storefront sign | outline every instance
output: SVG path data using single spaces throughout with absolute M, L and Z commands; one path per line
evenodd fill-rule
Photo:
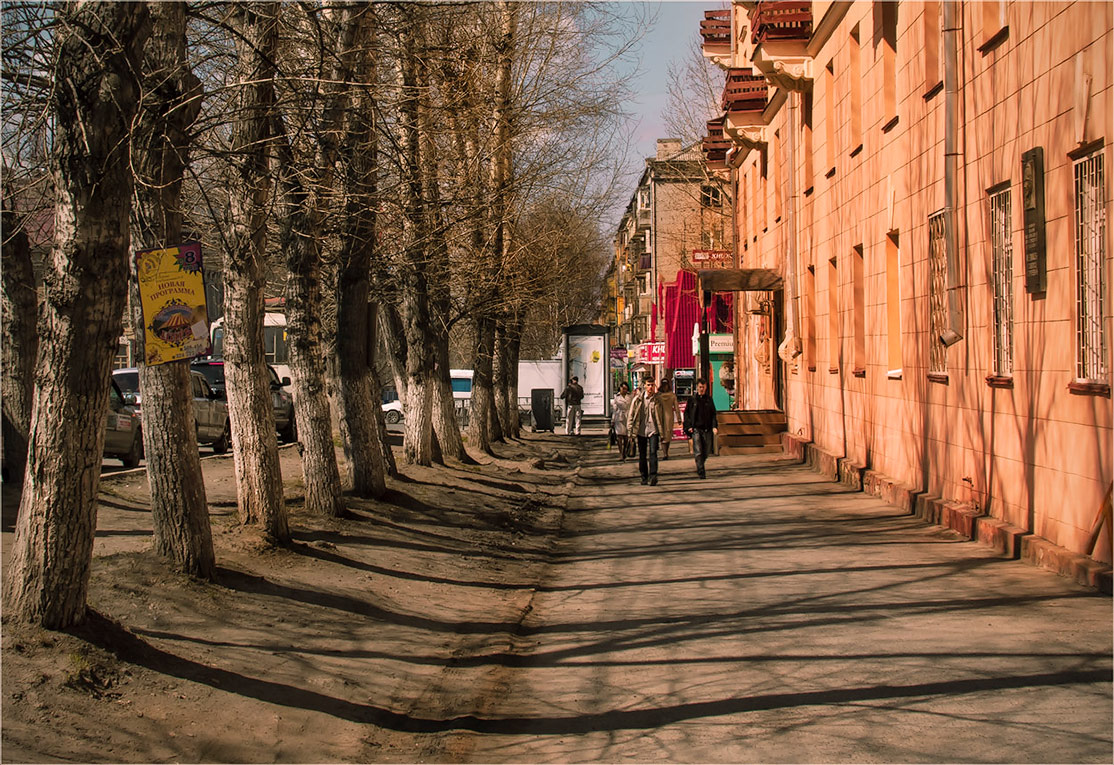
M 698 267 L 707 268 L 731 268 L 734 264 L 734 257 L 732 251 L 722 250 L 693 250 L 692 255 L 692 260 Z
M 1022 154 L 1022 201 L 1023 205 L 1026 291 L 1030 293 L 1045 293 L 1047 288 L 1046 249 L 1043 148 L 1037 147 Z
M 709 334 L 709 354 L 734 354 L 734 336 L 731 334 Z M 700 336 L 699 329 L 699 325 L 694 325 L 694 331 L 692 339 L 692 352 L 694 356 L 699 356 L 699 342 Z
M 143 317 L 145 340 L 144 358 L 147 365 L 154 365 L 192 358 L 210 353 L 210 336 L 205 294 L 201 247 L 199 243 L 188 243 L 168 248 L 136 251 L 135 260 Z
M 643 343 L 638 346 L 639 353 L 638 358 L 639 363 L 650 365 L 659 364 L 663 364 L 665 360 L 665 342 L 655 342 L 653 343 Z

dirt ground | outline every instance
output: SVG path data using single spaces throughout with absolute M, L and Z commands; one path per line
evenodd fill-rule
M 409 762 L 464 759 L 468 754 L 441 751 L 436 730 L 423 751 L 413 749 L 416 710 L 422 719 L 451 719 L 454 700 L 438 692 L 440 678 L 465 656 L 506 651 L 529 608 L 549 550 L 557 535 L 585 440 L 533 433 L 498 448 L 496 457 L 476 466 L 405 468 L 382 502 L 350 498 L 348 519 L 323 519 L 302 512 L 302 467 L 295 447 L 280 452 L 295 544 L 282 550 L 265 546 L 257 532 L 237 524 L 232 457 L 207 458 L 203 462 L 219 570 L 215 582 L 201 582 L 176 573 L 151 552 L 149 498 L 145 472 L 136 470 L 102 478 L 87 624 L 65 633 L 31 629 L 4 622 L 2 654 L 2 762 Z M 10 548 L 16 500 L 5 486 L 3 552 Z M 477 697 L 497 689 L 475 687 Z

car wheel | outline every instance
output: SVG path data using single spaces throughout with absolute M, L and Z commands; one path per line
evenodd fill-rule
M 385 413 L 385 419 L 388 424 L 398 424 L 401 420 L 401 413 L 396 410 L 390 410 Z
M 279 436 L 284 443 L 291 443 L 297 440 L 297 430 L 295 416 L 293 409 L 292 409 L 289 416 L 289 422 L 286 428 L 279 432 Z
M 144 455 L 143 448 L 143 442 L 141 429 L 137 427 L 133 440 L 131 448 L 127 454 L 123 455 L 120 459 L 124 467 L 129 469 L 138 467 L 139 463 L 142 459 Z
M 230 446 L 231 440 L 231 430 L 230 419 L 226 421 L 222 434 L 219 439 L 212 444 L 213 454 L 222 454 L 226 453 Z

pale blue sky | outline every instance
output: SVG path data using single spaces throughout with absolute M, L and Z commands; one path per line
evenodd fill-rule
M 657 138 L 667 138 L 661 115 L 667 104 L 668 70 L 671 64 L 679 64 L 691 48 L 694 39 L 699 39 L 699 24 L 705 11 L 722 7 L 720 0 L 674 0 L 665 2 L 650 2 L 645 5 L 658 12 L 656 22 L 641 42 L 642 74 L 637 85 L 638 97 L 630 106 L 630 111 L 639 115 L 641 120 L 634 134 L 635 156 L 641 171 L 641 159 L 655 155 Z

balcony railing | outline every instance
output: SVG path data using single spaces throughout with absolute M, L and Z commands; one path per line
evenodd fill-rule
M 726 155 L 731 146 L 731 142 L 724 134 L 723 130 L 722 117 L 706 122 L 708 132 L 701 143 L 706 165 L 711 169 L 722 168 L 726 161 Z
M 746 112 L 761 111 L 765 109 L 768 97 L 768 85 L 766 79 L 761 75 L 755 75 L 748 70 L 740 69 L 730 69 L 727 74 L 721 104 L 722 108 L 728 112 Z
M 705 17 L 700 24 L 700 32 L 705 46 L 718 46 L 731 45 L 731 10 L 710 10 L 705 12 Z
M 757 2 L 751 14 L 752 28 L 752 43 L 759 44 L 774 40 L 808 40 L 812 33 L 812 21 L 811 2 L 794 2 L 782 0 L 763 0 Z

